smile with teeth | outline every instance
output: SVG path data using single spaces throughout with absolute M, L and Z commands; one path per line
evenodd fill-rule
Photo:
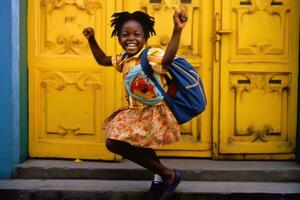
M 131 44 L 127 44 L 127 48 L 130 49 L 136 48 L 137 46 L 137 44 L 129 43 Z

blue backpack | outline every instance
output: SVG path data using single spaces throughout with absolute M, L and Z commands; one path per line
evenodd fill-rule
M 167 105 L 173 113 L 179 124 L 182 124 L 190 120 L 204 111 L 207 103 L 205 94 L 202 82 L 197 72 L 189 62 L 182 58 L 176 57 L 173 61 L 167 68 L 173 79 L 176 85 L 177 91 L 174 96 L 171 96 L 164 91 L 161 85 L 153 75 L 153 70 L 148 62 L 147 55 L 150 48 L 146 48 L 141 55 L 141 65 L 142 69 L 145 73 L 153 82 L 162 94 Z

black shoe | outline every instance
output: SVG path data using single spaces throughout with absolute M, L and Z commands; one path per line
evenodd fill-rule
M 163 182 L 160 182 L 152 181 L 151 186 L 149 190 L 149 200 L 158 200 L 162 193 L 164 183 L 163 185 Z
M 173 182 L 168 184 L 163 184 L 162 188 L 163 188 L 162 194 L 161 195 L 159 199 L 157 200 L 167 200 L 171 198 L 171 197 L 174 193 L 176 188 L 179 184 L 181 181 L 182 176 L 180 172 L 176 170 L 175 171 L 175 178 Z

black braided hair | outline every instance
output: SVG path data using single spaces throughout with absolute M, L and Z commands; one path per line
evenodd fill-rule
M 112 33 L 111 37 L 116 36 L 118 37 L 120 35 L 122 27 L 126 21 L 133 20 L 138 22 L 143 28 L 144 33 L 145 37 L 146 40 L 153 35 L 155 35 L 154 24 L 155 23 L 154 18 L 143 12 L 139 11 L 136 11 L 132 13 L 127 12 L 123 12 L 115 13 L 112 15 L 111 25 L 114 29 Z

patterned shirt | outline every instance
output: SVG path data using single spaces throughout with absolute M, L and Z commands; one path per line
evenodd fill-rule
M 162 49 L 158 48 L 150 48 L 147 55 L 149 63 L 151 66 L 154 72 L 158 74 L 161 82 L 165 91 L 167 91 L 167 85 L 164 76 L 167 72 L 167 69 L 161 64 L 165 52 Z M 123 73 L 123 78 L 124 80 L 129 71 L 135 67 L 135 66 L 141 62 L 140 55 L 144 49 L 141 50 L 135 55 L 131 57 L 125 57 L 122 61 L 122 57 L 126 53 L 124 52 L 119 55 L 113 56 L 112 59 L 113 66 L 120 72 Z M 133 98 L 126 92 L 126 98 L 128 102 L 130 108 L 133 108 L 142 109 L 147 106 L 150 106 L 139 102 Z M 161 104 L 161 102 L 160 101 L 159 103 L 155 105 Z

